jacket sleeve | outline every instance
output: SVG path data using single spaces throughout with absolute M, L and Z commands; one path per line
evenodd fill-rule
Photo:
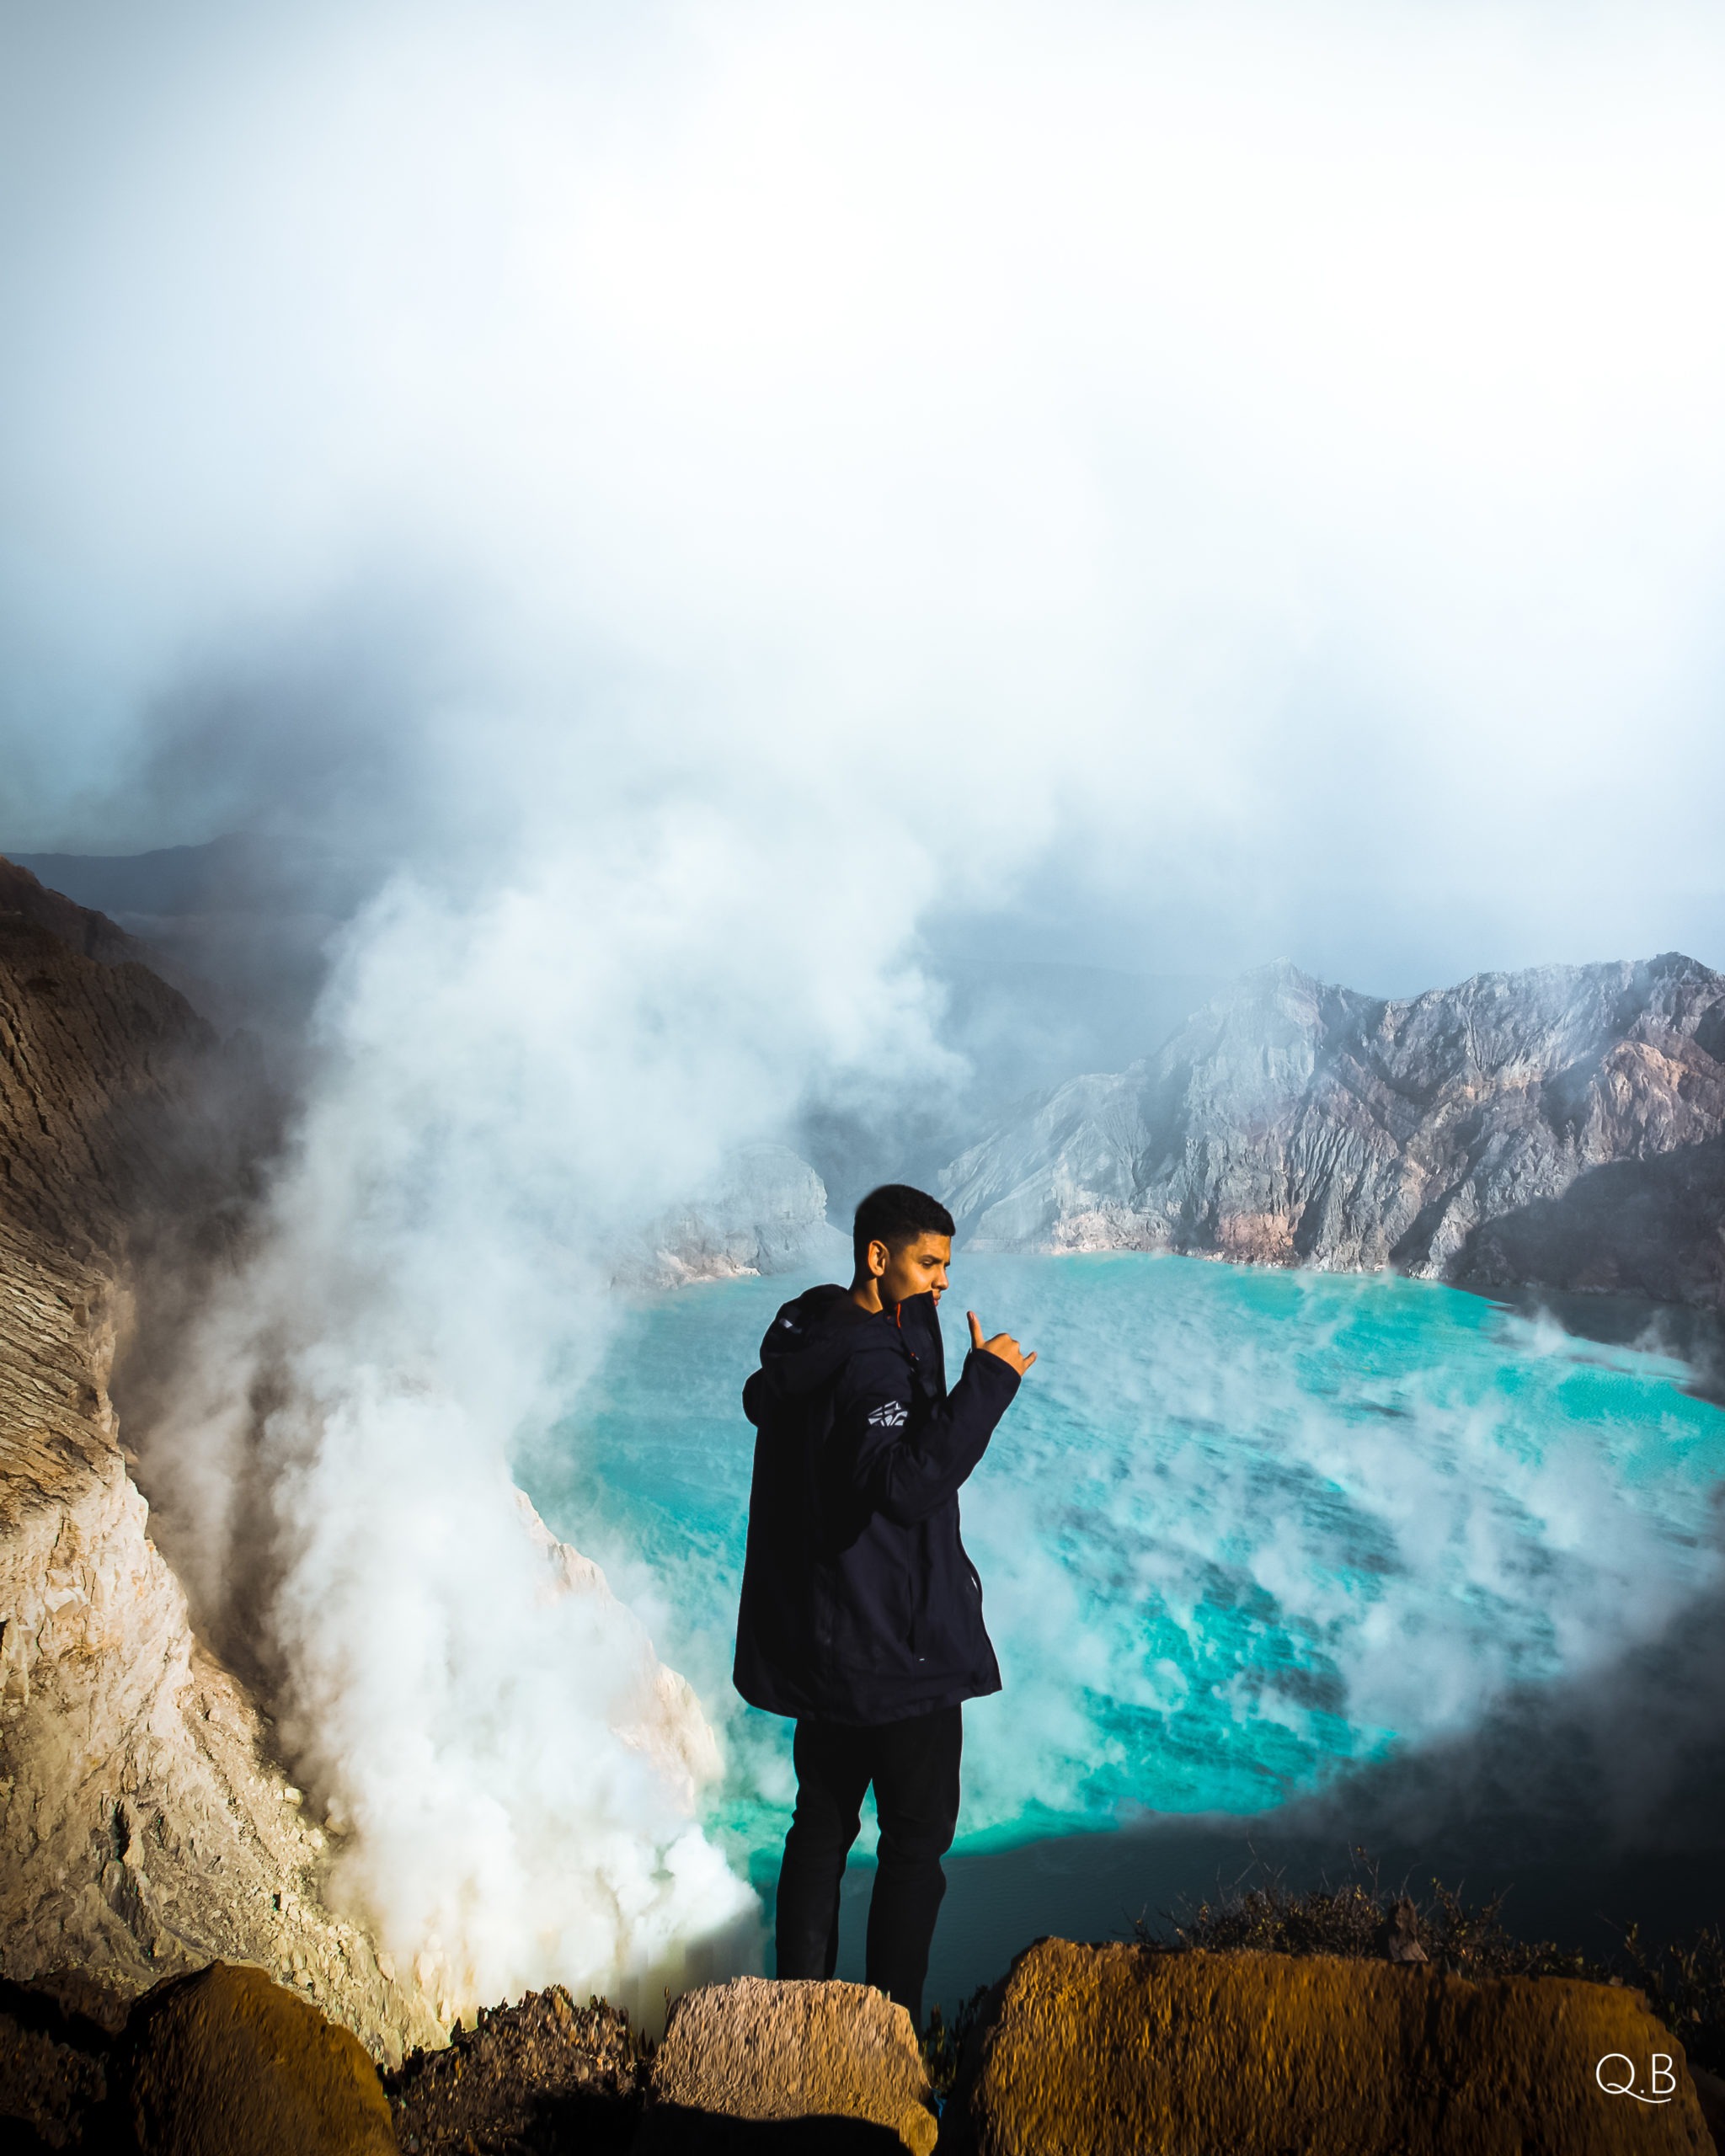
M 918 1398 L 909 1364 L 889 1348 L 852 1356 L 835 1398 L 834 1444 L 843 1478 L 858 1497 L 898 1524 L 911 1525 L 936 1512 L 955 1494 L 984 1454 L 995 1428 L 1018 1389 L 1019 1374 L 997 1356 L 972 1349 L 958 1381 L 942 1402 Z

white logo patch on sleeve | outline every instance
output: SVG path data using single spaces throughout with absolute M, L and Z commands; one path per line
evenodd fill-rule
M 881 1404 L 869 1412 L 867 1420 L 870 1426 L 889 1428 L 902 1428 L 909 1421 L 909 1408 L 905 1404 L 889 1401 Z

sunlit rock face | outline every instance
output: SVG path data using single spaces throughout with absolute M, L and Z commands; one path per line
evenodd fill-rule
M 177 1136 L 215 1041 L 189 1005 L 134 958 L 131 942 L 0 862 L 0 1971 L 14 1980 L 75 1970 L 125 1995 L 217 1956 L 258 1962 L 350 2027 L 381 2057 L 441 2036 L 430 2003 L 393 1973 L 364 1929 L 332 1913 L 320 1887 L 329 1843 L 270 1754 L 268 1725 L 244 1688 L 195 1637 L 180 1584 L 151 1540 L 147 1503 L 131 1482 L 107 1386 L 117 1331 L 128 1315 L 128 1258 L 137 1224 L 188 1183 Z
M 1666 1299 L 1717 1305 L 1725 1281 L 1717 1199 L 1725 1189 L 1725 978 L 1677 953 L 1652 960 L 1488 974 L 1413 999 L 1386 1001 L 1322 985 L 1285 963 L 1255 971 L 1192 1017 L 1156 1054 L 1116 1075 L 1074 1077 L 951 1163 L 941 1192 L 977 1250 L 1169 1250 L 1260 1262 L 1361 1270 L 1391 1266 L 1419 1276 L 1635 1290 Z M 1622 1185 L 1611 1196 L 1591 1183 L 1602 1175 Z
M 784 1146 L 760 1144 L 731 1155 L 713 1189 L 658 1222 L 618 1270 L 618 1284 L 671 1287 L 697 1281 L 786 1273 L 806 1265 L 848 1278 L 850 1253 L 847 1241 L 826 1224 L 826 1187 L 814 1167 Z
M 698 1791 L 718 1780 L 723 1769 L 716 1737 L 688 1680 L 648 1652 L 639 1657 L 632 1673 L 634 1681 L 620 1701 L 617 1727 L 625 1746 L 647 1755 L 688 1811 L 693 1812 Z M 604 1572 L 596 1563 L 551 1534 L 526 1493 L 517 1491 L 516 1500 L 529 1545 L 544 1566 L 544 1592 L 553 1598 L 565 1594 L 591 1595 L 608 1603 L 616 1600 Z

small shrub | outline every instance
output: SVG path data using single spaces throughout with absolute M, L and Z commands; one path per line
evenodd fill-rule
M 1649 1950 L 1641 1941 L 1638 1925 L 1632 1924 L 1624 1934 L 1623 1959 L 1627 1979 L 1644 1992 L 1653 2011 L 1683 2045 L 1690 2063 L 1725 2074 L 1725 1929 L 1717 1924 L 1705 1927 L 1658 1950 Z
M 937 2103 L 943 2105 L 952 2092 L 965 2041 L 976 2024 L 991 1987 L 982 1984 L 959 2007 L 950 2025 L 945 2021 L 941 2006 L 937 2004 L 930 2012 L 927 2028 L 921 2041 L 921 2060 Z

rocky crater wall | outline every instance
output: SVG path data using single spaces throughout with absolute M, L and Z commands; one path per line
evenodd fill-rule
M 975 1249 L 1163 1250 L 1282 1265 L 1402 1272 L 1488 1287 L 1526 1283 L 1631 1293 L 1717 1310 L 1725 1305 L 1725 977 L 1674 953 L 1647 961 L 1487 974 L 1410 1000 L 1377 1000 L 1320 983 L 1287 963 L 1259 969 L 1188 1019 L 1156 1055 L 1119 1073 L 1079 1076 L 1030 1102 L 948 1167 L 939 1187 Z
M 442 2036 L 430 2003 L 381 1956 L 366 1931 L 328 1908 L 319 1885 L 327 1844 L 271 1754 L 270 1726 L 241 1684 L 196 1640 L 179 1583 L 151 1540 L 147 1504 L 131 1481 L 107 1387 L 117 1333 L 128 1315 L 127 1270 L 139 1222 L 188 1192 L 181 1138 L 217 1043 L 188 1004 L 137 961 L 130 938 L 0 862 L 0 1974 L 23 1982 L 73 1972 L 123 1999 L 216 1956 L 256 1962 L 353 2030 L 380 2058 Z

